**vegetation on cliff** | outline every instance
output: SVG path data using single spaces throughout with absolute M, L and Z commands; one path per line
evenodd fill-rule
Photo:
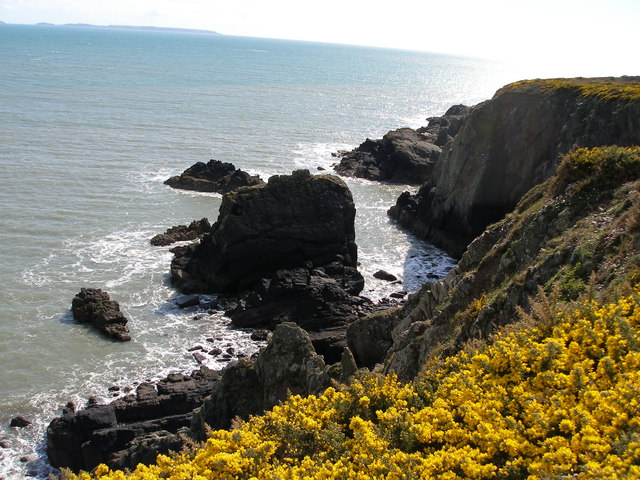
M 615 99 L 640 100 L 640 84 L 637 77 L 621 77 L 617 78 L 604 78 L 544 79 L 525 80 L 512 83 L 499 90 L 497 93 L 533 90 L 549 93 L 560 89 L 564 89 L 578 93 L 579 96 L 586 97 L 592 96 L 604 99 Z
M 369 376 L 342 389 L 329 388 L 321 396 L 294 396 L 263 416 L 253 418 L 230 431 L 214 431 L 202 449 L 169 456 L 159 455 L 157 465 L 140 466 L 130 475 L 101 466 L 91 475 L 68 476 L 77 480 L 170 479 L 435 478 L 445 479 L 478 478 L 638 478 L 640 471 L 640 292 L 637 287 L 611 304 L 587 299 L 563 311 L 551 298 L 544 298 L 518 328 L 498 336 L 492 344 L 473 351 L 471 347 L 439 365 L 428 366 L 418 380 L 404 384 L 392 376 Z M 526 329 L 527 321 L 535 318 L 535 327 Z
M 531 190 L 505 219 L 489 228 L 461 260 L 457 280 L 443 296 L 444 301 L 408 315 L 407 331 L 416 331 L 409 344 L 432 353 L 415 357 L 396 347 L 395 356 L 419 361 L 420 371 L 412 381 L 402 382 L 394 375 L 368 374 L 346 386 L 328 388 L 321 396 L 293 396 L 269 412 L 236 425 L 235 429 L 212 431 L 204 446 L 170 456 L 160 455 L 156 465 L 140 465 L 132 472 L 112 471 L 101 465 L 92 474 L 66 475 L 73 480 L 176 479 L 428 478 L 455 479 L 640 478 L 640 179 L 640 147 L 603 147 L 577 150 L 564 157 L 555 177 Z M 435 356 L 433 338 L 454 340 L 455 348 L 439 349 L 450 357 Z M 496 334 L 497 325 L 509 324 Z

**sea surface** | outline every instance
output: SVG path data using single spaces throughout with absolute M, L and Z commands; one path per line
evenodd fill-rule
M 151 247 L 148 239 L 169 227 L 205 217 L 215 221 L 222 197 L 170 189 L 162 182 L 198 161 L 223 160 L 264 178 L 302 168 L 317 172 L 319 166 L 328 170 L 336 160 L 331 153 L 356 147 L 367 138 L 379 138 L 392 128 L 426 126 L 426 117 L 443 114 L 453 104 L 473 105 L 488 98 L 501 86 L 520 77 L 506 66 L 479 60 L 407 51 L 214 35 L 64 27 L 0 25 L 0 446 L 0 479 L 45 477 L 50 471 L 43 448 L 46 426 L 70 399 L 81 406 L 90 395 L 104 401 L 111 399 L 110 386 L 131 387 L 176 371 L 188 372 L 198 367 L 189 349 L 213 338 L 219 347 L 233 346 L 238 353 L 250 355 L 262 346 L 250 339 L 250 331 L 233 329 L 222 315 L 198 316 L 194 310 L 179 310 L 171 300 L 178 295 L 168 282 L 168 268 L 172 255 L 167 248 Z M 427 279 L 444 275 L 453 263 L 444 253 L 402 231 L 385 216 L 399 194 L 410 187 L 347 179 L 357 206 L 356 232 L 362 271 L 366 279 L 365 295 L 376 301 L 400 289 L 415 290 Z M 72 298 L 83 286 L 106 289 L 130 319 L 132 342 L 113 343 L 86 326 L 75 324 L 69 311 Z M 402 279 L 403 285 L 390 285 L 371 276 L 381 267 Z M 9 428 L 10 420 L 20 414 L 34 423 L 24 429 Z M 211 356 L 209 366 L 220 369 L 226 364 Z

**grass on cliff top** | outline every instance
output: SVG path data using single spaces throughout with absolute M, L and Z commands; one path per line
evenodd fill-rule
M 574 191 L 597 187 L 601 189 L 607 189 L 614 185 L 620 185 L 625 182 L 637 180 L 640 176 L 640 146 L 629 147 L 607 146 L 608 147 L 581 148 L 564 156 L 557 169 L 556 175 L 552 181 L 550 190 L 555 196 L 569 187 Z
M 93 474 L 65 475 L 68 480 L 245 479 L 444 479 L 593 479 L 640 478 L 640 289 L 628 287 L 614 300 L 597 302 L 588 298 L 576 303 L 555 305 L 544 295 L 530 315 L 523 314 L 521 327 L 499 335 L 491 345 L 468 349 L 428 370 L 421 379 L 404 385 L 394 377 L 371 375 L 342 388 L 330 388 L 319 396 L 294 396 L 264 415 L 252 418 L 230 431 L 213 431 L 203 448 L 172 455 L 160 455 L 155 466 L 140 465 L 130 474 L 99 466 Z
M 583 97 L 597 97 L 603 99 L 640 100 L 640 77 L 598 77 L 600 78 L 542 79 L 524 80 L 509 84 L 499 90 L 498 93 L 511 92 L 539 91 L 543 93 L 550 93 L 562 89 L 573 91 Z

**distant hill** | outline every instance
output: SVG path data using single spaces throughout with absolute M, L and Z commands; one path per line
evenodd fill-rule
M 219 35 L 219 33 L 214 31 L 208 30 L 196 29 L 178 28 L 166 27 L 144 26 L 116 25 L 112 25 L 104 26 L 80 23 L 76 23 L 72 24 L 65 24 L 61 26 L 70 27 L 92 28 L 111 29 L 130 30 L 147 31 L 168 32 L 181 33 L 192 33 L 214 35 Z
M 148 31 L 166 32 L 181 33 L 187 33 L 209 35 L 221 35 L 218 32 L 210 30 L 181 28 L 166 27 L 144 26 L 118 25 L 97 25 L 82 23 L 73 23 L 58 25 L 47 22 L 40 22 L 35 24 L 35 26 L 40 26 L 53 27 L 57 26 L 68 27 L 104 29 L 125 30 Z M 8 23 L 0 20 L 0 25 L 7 25 Z

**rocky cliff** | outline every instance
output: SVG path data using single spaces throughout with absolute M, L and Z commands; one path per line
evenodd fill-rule
M 419 236 L 439 245 L 455 256 L 460 256 L 467 245 L 491 223 L 497 221 L 514 208 L 519 199 L 531 188 L 552 176 L 561 155 L 574 148 L 607 145 L 640 145 L 640 97 L 633 85 L 640 81 L 639 77 L 587 79 L 524 81 L 508 85 L 498 91 L 492 99 L 474 107 L 452 142 L 446 145 L 429 179 L 415 195 L 403 194 L 389 213 L 404 226 Z
M 471 243 L 458 264 L 443 281 L 425 284 L 402 308 L 362 318 L 349 327 L 349 344 L 361 365 L 384 363 L 385 372 L 394 372 L 404 379 L 414 378 L 428 361 L 460 349 L 468 340 L 488 338 L 499 327 L 516 318 L 519 308 L 528 309 L 531 300 L 542 290 L 562 300 L 570 300 L 590 290 L 599 291 L 638 275 L 640 261 L 640 148 L 601 147 L 593 149 L 580 149 L 566 156 L 559 166 L 557 175 L 529 191 L 502 221 L 493 225 Z M 547 308 L 554 308 L 551 299 Z

